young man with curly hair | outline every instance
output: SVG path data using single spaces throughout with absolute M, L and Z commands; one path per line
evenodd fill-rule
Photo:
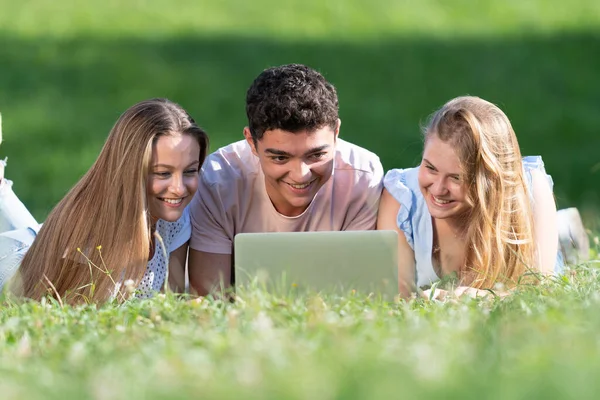
M 198 294 L 204 295 L 221 282 L 230 282 L 232 274 L 234 236 L 239 233 L 266 232 L 370 230 L 375 228 L 379 200 L 382 189 L 383 168 L 378 157 L 369 151 L 338 138 L 340 128 L 337 91 L 320 73 L 304 65 L 292 64 L 267 69 L 257 77 L 247 92 L 246 103 L 248 126 L 244 128 L 244 139 L 217 150 L 206 159 L 201 174 L 199 188 L 190 206 L 192 226 L 189 266 L 190 284 Z

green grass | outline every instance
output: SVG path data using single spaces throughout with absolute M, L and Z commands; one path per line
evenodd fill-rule
M 262 399 L 360 399 L 391 398 L 594 399 L 600 389 L 600 345 L 597 338 L 600 330 L 600 270 L 596 261 L 536 287 L 524 287 L 506 299 L 465 299 L 442 303 L 434 301 L 386 302 L 349 291 L 346 295 L 277 295 L 255 288 L 242 291 L 236 304 L 210 300 L 188 302 L 168 294 L 144 301 L 133 300 L 121 305 L 61 307 L 55 302 L 4 303 L 0 315 L 0 391 L 6 399 L 131 399 L 237 398 Z
M 583 209 L 587 220 L 597 220 L 598 188 L 600 183 L 599 130 L 600 122 L 600 4 L 595 1 L 421 1 L 252 1 L 116 1 L 88 2 L 36 0 L 25 2 L 0 0 L 0 110 L 3 114 L 5 139 L 0 154 L 9 157 L 7 176 L 15 181 L 15 190 L 40 221 L 91 164 L 118 115 L 137 100 L 164 95 L 182 104 L 210 132 L 213 149 L 241 138 L 245 122 L 244 96 L 253 78 L 267 66 L 299 61 L 315 67 L 337 86 L 340 98 L 343 137 L 379 153 L 386 169 L 416 165 L 421 149 L 419 126 L 431 112 L 453 96 L 475 94 L 499 104 L 511 118 L 524 154 L 542 154 L 554 181 L 559 207 L 577 206 Z

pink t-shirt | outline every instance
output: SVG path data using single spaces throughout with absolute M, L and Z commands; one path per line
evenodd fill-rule
M 190 205 L 192 232 L 190 247 L 198 251 L 222 254 L 232 254 L 234 236 L 239 233 L 260 232 L 331 231 L 352 230 L 370 230 L 375 228 L 379 200 L 382 189 L 383 168 L 379 159 L 374 153 L 342 140 L 337 139 L 333 175 L 320 189 L 307 209 L 300 216 L 288 217 L 277 212 L 266 192 L 264 177 L 259 161 L 245 140 L 239 141 L 222 148 L 207 157 L 201 172 L 199 187 Z

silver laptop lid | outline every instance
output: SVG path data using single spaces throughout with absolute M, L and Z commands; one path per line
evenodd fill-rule
M 398 294 L 397 271 L 397 231 L 320 231 L 311 232 L 244 233 L 236 235 L 234 240 L 235 258 L 235 275 L 236 285 L 244 285 L 256 279 L 267 284 L 271 289 L 304 288 L 313 291 L 349 292 L 354 289 L 362 293 L 384 294 L 388 297 Z

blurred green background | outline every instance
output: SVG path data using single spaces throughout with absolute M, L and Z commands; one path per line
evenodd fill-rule
M 181 104 L 210 133 L 212 150 L 243 137 L 245 92 L 255 76 L 266 67 L 293 62 L 304 63 L 322 72 L 339 90 L 343 137 L 379 154 L 386 169 L 412 166 L 419 162 L 421 146 L 420 126 L 429 114 L 452 97 L 467 94 L 478 95 L 501 106 L 513 123 L 523 154 L 541 154 L 554 181 L 558 207 L 579 206 L 587 218 L 597 219 L 600 200 L 600 1 L 588 0 L 491 0 L 487 1 L 381 0 L 198 1 L 186 0 L 156 0 L 83 2 L 72 0 L 0 0 L 0 111 L 3 117 L 4 135 L 0 156 L 9 158 L 6 176 L 15 182 L 14 190 L 40 221 L 94 161 L 113 123 L 125 109 L 142 99 L 165 96 Z

